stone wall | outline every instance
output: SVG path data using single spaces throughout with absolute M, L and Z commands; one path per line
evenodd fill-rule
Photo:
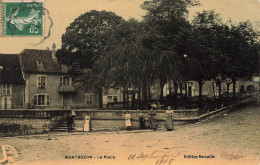
M 0 127 L 7 127 L 14 125 L 17 130 L 9 132 L 3 132 L 1 128 L 0 131 L 1 135 L 18 135 L 40 133 L 51 131 L 54 128 L 61 122 L 65 121 L 65 119 L 70 110 L 30 110 L 0 110 Z M 103 110 L 83 109 L 74 110 L 75 120 L 75 131 L 83 131 L 84 123 L 85 123 L 84 116 L 90 116 L 91 120 L 90 119 L 91 131 L 106 130 L 121 130 L 125 129 L 125 118 L 126 110 Z M 174 125 L 181 125 L 193 123 L 211 118 L 220 115 L 229 111 L 235 110 L 252 102 L 253 99 L 247 99 L 235 104 L 201 115 L 199 115 L 199 109 L 185 110 L 174 110 Z M 140 129 L 139 120 L 140 110 L 130 110 L 129 112 L 131 115 L 132 129 Z M 162 129 L 165 125 L 165 110 L 156 110 L 156 114 L 157 126 Z M 145 121 L 146 128 L 149 128 L 149 116 L 148 114 L 149 110 L 144 110 L 143 113 L 144 113 Z
M 7 136 L 22 135 L 29 134 L 42 133 L 50 131 L 61 121 L 63 121 L 66 115 L 69 111 L 63 110 L 0 110 L 0 128 L 0 136 Z

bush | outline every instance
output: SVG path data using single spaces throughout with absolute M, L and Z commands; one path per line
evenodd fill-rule
M 5 133 L 3 134 L 8 133 L 19 132 L 20 130 L 20 125 L 18 124 L 9 124 L 1 123 L 0 126 L 0 133 Z

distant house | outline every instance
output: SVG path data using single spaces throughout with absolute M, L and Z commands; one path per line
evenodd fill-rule
M 24 104 L 24 93 L 25 81 L 24 81 L 20 67 L 18 55 L 16 54 L 0 54 L 0 109 L 12 109 L 23 108 Z
M 208 80 L 206 81 L 205 81 L 202 87 L 202 95 L 210 96 L 211 97 L 215 95 L 215 96 L 219 96 L 219 88 L 213 80 Z M 186 85 L 187 95 L 188 97 L 199 96 L 199 84 L 196 80 L 185 81 Z M 173 92 L 173 85 L 171 85 L 172 83 L 170 84 L 166 84 L 164 87 L 164 96 L 166 96 L 172 92 Z M 227 92 L 232 93 L 233 89 L 233 84 L 230 84 L 229 89 L 229 91 L 227 91 L 227 87 L 225 82 L 221 83 L 221 89 L 222 93 Z M 182 93 L 185 94 L 185 85 L 183 85 L 183 89 Z M 238 85 L 236 85 L 236 92 L 239 92 Z M 178 89 L 178 93 L 180 93 L 180 89 Z M 159 95 L 158 94 L 157 99 L 159 98 Z
M 22 70 L 24 80 L 26 81 L 25 86 L 25 108 L 50 108 L 62 109 L 83 108 L 87 108 L 96 107 L 99 105 L 94 100 L 94 93 L 88 93 L 83 90 L 79 90 L 74 86 L 72 78 L 69 76 L 67 67 L 60 64 L 57 60 L 55 56 L 55 46 L 52 51 L 48 50 L 42 50 L 26 49 L 20 53 L 20 62 Z
M 258 62 L 258 66 L 257 70 L 258 69 L 256 73 L 254 73 L 251 79 L 252 80 L 239 80 L 239 88 L 240 92 L 260 92 L 260 53 L 259 55 Z

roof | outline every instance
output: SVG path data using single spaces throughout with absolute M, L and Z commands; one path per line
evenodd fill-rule
M 19 62 L 19 59 L 17 54 L 0 54 L 0 83 L 17 84 L 25 84 L 25 82 L 23 78 Z
M 57 59 L 52 58 L 52 51 L 48 50 L 43 50 L 29 49 L 25 49 L 22 53 L 21 51 L 20 57 L 22 70 L 25 72 L 44 73 L 68 73 L 68 68 L 61 65 L 57 60 Z M 38 66 L 37 64 L 38 62 Z

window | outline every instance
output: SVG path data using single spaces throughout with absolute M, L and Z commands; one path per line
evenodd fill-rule
M 111 96 L 113 95 L 109 96 L 107 96 L 108 100 L 108 102 L 118 102 L 118 97 L 115 95 Z
M 3 84 L 2 96 L 3 95 L 11 95 L 11 84 Z
M 92 105 L 93 103 L 93 94 L 91 93 L 86 93 L 85 96 L 85 101 L 87 105 Z
M 187 86 L 193 86 L 193 82 L 187 82 Z
M 40 88 L 46 88 L 47 86 L 47 76 L 43 75 L 38 75 L 37 78 L 38 78 L 37 87 Z
M 117 102 L 118 100 L 117 96 L 114 96 L 113 99 L 114 102 Z
M 45 95 L 38 95 L 37 100 L 37 105 L 45 105 Z
M 50 104 L 50 95 L 44 94 L 38 94 L 34 96 L 34 105 L 41 106 L 49 106 Z
M 37 66 L 42 66 L 43 65 L 41 60 L 36 60 Z
M 60 79 L 60 86 L 69 86 L 71 84 L 70 81 L 71 80 L 70 77 L 65 76 L 61 76 Z

